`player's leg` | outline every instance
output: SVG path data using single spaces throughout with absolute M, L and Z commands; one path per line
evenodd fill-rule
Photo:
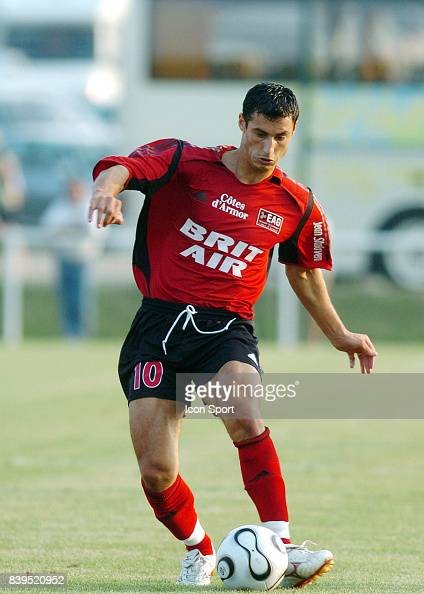
M 122 387 L 129 403 L 129 418 L 132 441 L 141 472 L 143 490 L 156 516 L 171 532 L 174 536 L 185 544 L 187 549 L 178 583 L 196 586 L 210 584 L 210 576 L 215 566 L 216 557 L 209 537 L 202 528 L 195 510 L 193 493 L 178 472 L 178 444 L 182 418 L 177 416 L 176 395 L 176 374 L 183 357 L 180 346 L 184 338 L 175 331 L 168 346 L 172 345 L 172 352 L 167 355 L 164 351 L 162 341 L 178 314 L 174 306 L 169 311 L 154 300 L 143 300 L 142 306 L 137 313 L 122 347 L 119 363 L 119 375 Z
M 185 557 L 179 582 L 195 585 L 204 585 L 210 583 L 210 576 L 215 564 L 215 557 L 211 539 L 205 532 L 198 519 L 194 504 L 194 498 L 190 489 L 178 472 L 178 445 L 182 419 L 177 417 L 175 401 L 156 398 L 140 398 L 129 402 L 129 420 L 131 436 L 141 475 L 143 489 L 157 519 L 168 528 L 173 535 L 184 543 L 188 552 Z
M 129 401 L 129 427 L 134 450 L 139 466 L 144 486 L 153 491 L 159 492 L 164 490 L 174 483 L 178 473 L 178 443 L 181 425 L 181 419 L 176 416 L 175 402 L 163 399 L 147 397 Z
M 268 429 L 264 425 L 255 398 L 240 399 L 235 397 L 232 401 L 236 407 L 239 399 L 240 407 L 233 416 L 223 416 L 222 420 L 230 437 L 238 450 L 241 471 L 245 488 L 255 505 L 262 524 L 277 533 L 286 545 L 289 563 L 282 585 L 286 587 L 304 587 L 331 569 L 334 562 L 332 553 L 328 550 L 310 551 L 304 544 L 300 545 L 291 544 L 285 486 L 277 453 Z M 230 361 L 223 365 L 213 380 L 229 385 L 241 381 L 245 386 L 249 380 L 254 387 L 261 383 L 259 374 L 251 365 L 237 361 Z
M 269 429 L 265 427 L 258 406 L 258 401 L 255 397 L 241 398 L 234 397 L 230 403 L 236 407 L 234 415 L 221 417 L 223 422 L 230 437 L 238 450 L 241 472 L 245 488 L 256 507 L 262 523 L 278 534 L 286 544 L 290 542 L 289 525 L 285 486 L 277 453 L 271 437 Z M 233 383 L 251 384 L 253 388 L 261 384 L 260 374 L 252 365 L 237 361 L 229 361 L 223 365 L 213 380 L 228 385 L 233 385 Z

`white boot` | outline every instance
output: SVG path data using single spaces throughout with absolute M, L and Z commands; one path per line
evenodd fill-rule
M 176 583 L 180 585 L 201 586 L 209 585 L 211 576 L 215 569 L 216 561 L 216 554 L 214 549 L 212 555 L 202 555 L 198 549 L 192 549 L 186 553 L 182 561 L 181 572 L 179 577 Z
M 283 580 L 281 586 L 287 588 L 303 588 L 331 569 L 334 564 L 333 554 L 327 550 L 310 551 L 305 544 L 312 541 L 306 541 L 300 545 L 285 544 L 288 556 L 288 566 Z

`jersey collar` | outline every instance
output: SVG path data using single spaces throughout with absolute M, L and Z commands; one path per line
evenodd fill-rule
M 280 169 L 281 168 L 277 165 L 273 172 L 266 180 L 277 185 L 281 185 L 283 179 L 287 175 Z M 226 166 L 222 162 L 222 155 L 226 152 L 232 150 L 236 150 L 237 147 L 230 145 L 221 145 L 217 154 L 217 160 L 221 162 L 224 167 Z
M 277 185 L 282 185 L 282 181 L 285 176 L 286 178 L 286 174 L 281 170 L 279 166 L 276 166 L 272 175 L 271 176 L 269 181 L 276 184 Z

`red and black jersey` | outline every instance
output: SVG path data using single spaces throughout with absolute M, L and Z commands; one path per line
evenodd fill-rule
M 150 143 L 137 149 L 128 156 L 109 156 L 98 162 L 93 171 L 94 180 L 105 168 L 119 164 L 125 166 L 130 172 L 126 188 L 143 192 L 146 196 L 138 222 L 133 255 L 133 269 L 136 282 L 143 296 L 169 301 L 230 310 L 248 319 L 253 318 L 253 306 L 264 289 L 273 249 L 278 246 L 279 262 L 296 264 L 309 268 L 331 269 L 330 241 L 327 221 L 321 207 L 309 189 L 289 178 L 277 167 L 271 176 L 257 184 L 243 184 L 220 160 L 224 152 L 236 148 L 227 146 L 200 148 L 180 140 L 167 139 Z

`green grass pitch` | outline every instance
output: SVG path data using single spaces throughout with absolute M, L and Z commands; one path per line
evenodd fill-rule
M 191 592 L 174 585 L 183 549 L 154 518 L 140 491 L 138 472 L 127 432 L 127 408 L 115 374 L 119 345 L 115 343 L 89 343 L 83 346 L 41 341 L 29 343 L 16 350 L 0 350 L 1 383 L 0 408 L 0 572 L 68 572 L 68 592 Z M 380 594 L 424 592 L 423 561 L 424 421 L 290 421 L 274 420 L 269 424 L 284 467 L 294 541 L 312 540 L 335 552 L 336 567 L 308 589 L 313 593 L 371 593 Z M 200 519 L 217 544 L 227 531 L 238 525 L 257 521 L 255 511 L 242 487 L 236 453 L 218 420 L 185 420 L 181 446 L 181 472 L 195 492 Z M 347 357 L 323 345 L 305 348 L 295 353 L 282 352 L 267 344 L 261 350 L 266 371 L 342 371 L 347 368 Z M 423 349 L 416 345 L 393 346 L 379 345 L 378 371 L 422 372 Z M 223 591 L 219 579 L 214 577 L 214 585 L 201 591 Z

